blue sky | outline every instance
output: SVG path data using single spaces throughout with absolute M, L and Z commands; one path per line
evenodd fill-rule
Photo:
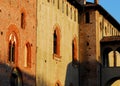
M 120 0 L 99 0 L 99 4 L 110 14 L 118 21 L 119 24 L 120 22 Z M 94 2 L 94 0 L 86 0 L 90 2 Z

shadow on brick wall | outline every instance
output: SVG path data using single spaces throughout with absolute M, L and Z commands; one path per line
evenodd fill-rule
M 90 60 L 92 61 L 88 61 L 82 62 L 80 65 L 80 69 L 79 67 L 80 71 L 80 86 L 99 86 L 100 84 L 100 63 L 99 62 L 95 60 Z
M 80 66 L 79 62 L 70 62 L 67 66 L 66 77 L 65 82 L 65 86 L 79 86 L 79 70 Z
M 72 62 L 68 64 L 66 74 L 65 86 L 100 86 L 100 63 L 98 61 L 94 60 L 90 61 L 86 61 L 81 63 L 77 62 L 77 64 Z
M 0 62 L 0 86 L 16 86 L 13 84 L 15 83 L 11 81 L 15 79 L 16 80 L 20 80 L 18 81 L 22 83 L 18 86 L 36 86 L 35 82 L 36 84 L 35 76 L 32 76 L 24 72 L 19 70 L 18 68 L 14 68 L 5 64 Z M 19 76 L 19 79 L 15 78 L 18 76 Z M 21 77 L 21 81 L 20 79 Z

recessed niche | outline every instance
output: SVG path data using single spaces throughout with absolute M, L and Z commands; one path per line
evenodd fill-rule
M 87 42 L 86 45 L 89 46 L 89 42 Z
M 3 35 L 3 32 L 1 32 L 1 35 Z

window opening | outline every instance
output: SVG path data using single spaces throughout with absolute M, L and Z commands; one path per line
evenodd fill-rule
M 54 36 L 54 54 L 57 54 L 57 36 L 56 31 L 55 29 Z
M 77 60 L 77 45 L 75 40 L 74 38 L 72 45 L 72 56 L 73 62 L 76 62 Z
M 23 13 L 21 13 L 21 28 L 23 28 L 24 30 L 25 26 L 25 14 Z
M 10 34 L 10 38 L 11 38 L 9 42 L 9 55 L 8 60 L 11 62 L 15 62 L 15 51 L 16 53 L 15 49 L 16 45 L 15 40 L 16 42 L 15 36 L 11 35 Z
M 90 16 L 89 12 L 86 12 L 85 16 L 86 14 L 86 23 L 90 23 Z

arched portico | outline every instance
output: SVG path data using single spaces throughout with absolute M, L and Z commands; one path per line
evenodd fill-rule
M 100 81 L 101 85 L 99 86 L 114 86 L 114 82 L 115 82 L 120 79 L 120 61 L 119 63 L 120 59 L 120 40 L 119 42 L 120 37 L 116 38 L 118 37 L 111 37 L 113 38 L 109 37 L 107 37 L 101 40 L 101 65 L 102 63 L 100 70 L 101 71 L 100 76 Z

